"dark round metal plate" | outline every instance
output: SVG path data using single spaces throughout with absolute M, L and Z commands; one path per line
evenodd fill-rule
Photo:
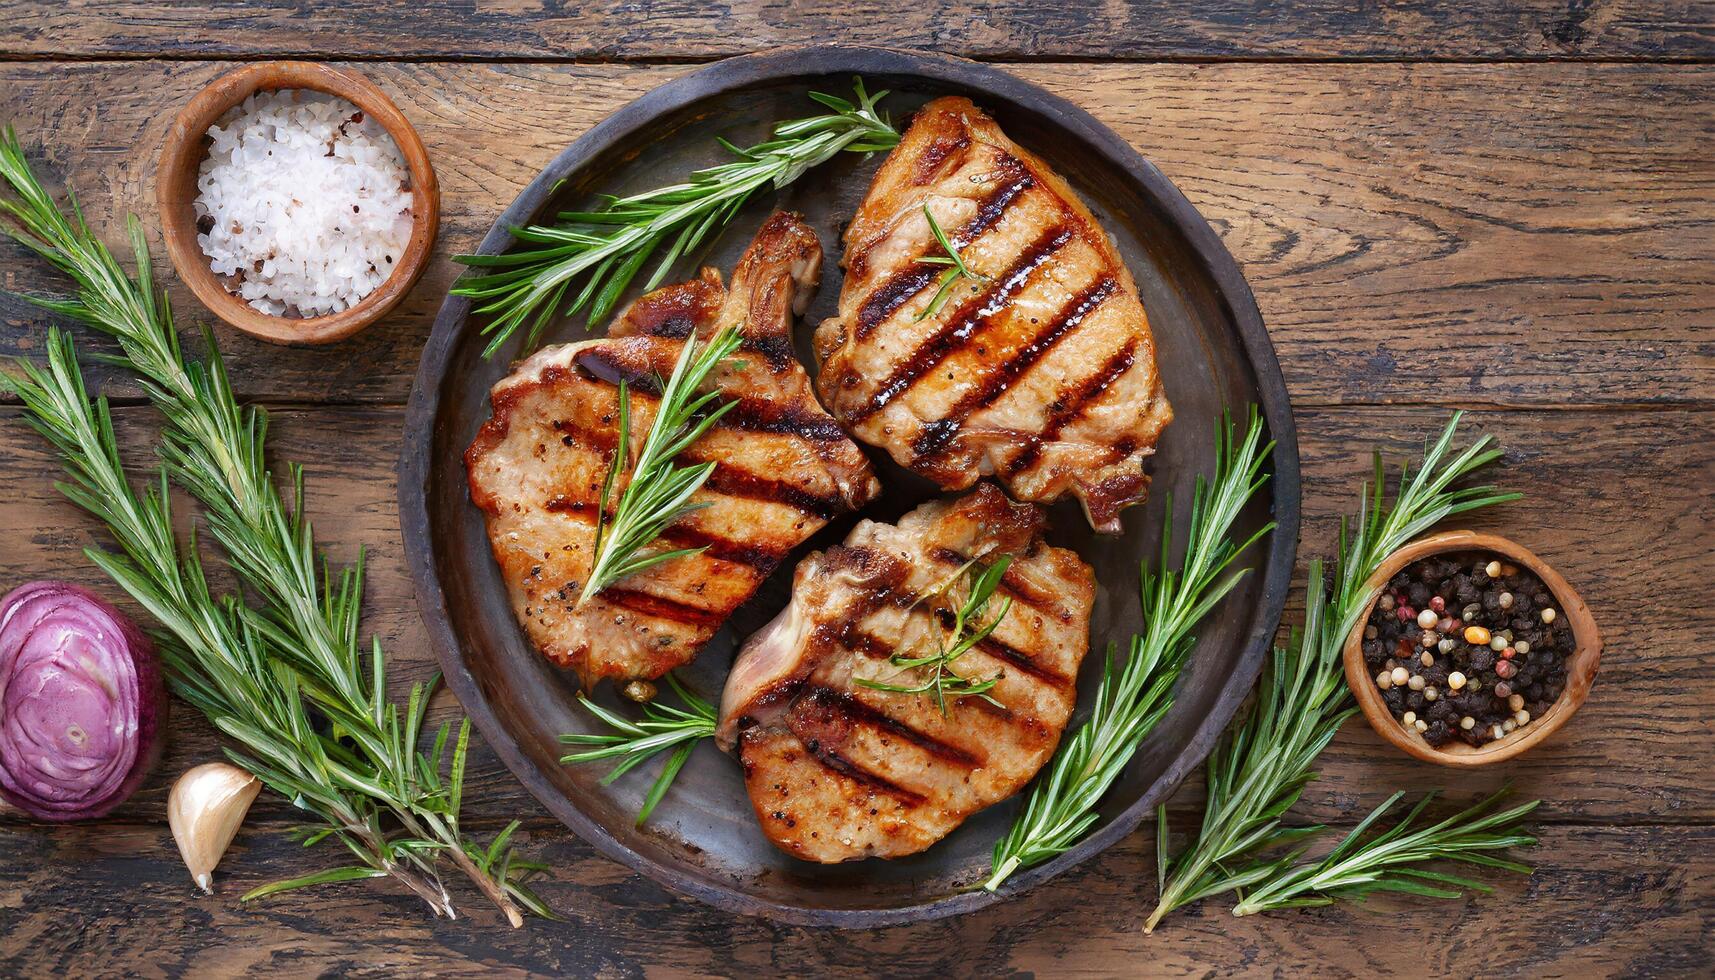
M 448 297 L 425 349 L 410 403 L 399 473 L 401 523 L 420 608 L 450 686 L 504 762 L 545 806 L 602 853 L 683 893 L 730 910 L 804 923 L 870 927 L 956 915 L 1017 894 L 1072 867 L 1134 830 L 1206 754 L 1253 684 L 1282 613 L 1300 519 L 1296 438 L 1284 384 L 1252 294 L 1217 236 L 1174 186 L 1121 139 L 1080 109 L 997 69 L 948 57 L 833 45 L 728 60 L 667 83 L 616 113 L 564 150 L 500 217 L 480 248 L 487 253 L 508 248 L 507 227 L 531 222 L 602 193 L 626 193 L 677 181 L 690 171 L 723 159 L 716 135 L 742 144 L 762 139 L 771 123 L 812 113 L 811 90 L 848 94 L 854 74 L 892 93 L 884 105 L 901 121 L 928 98 L 967 94 L 1072 183 L 1115 239 L 1142 291 L 1176 418 L 1157 450 L 1151 503 L 1128 513 L 1123 536 L 1097 538 L 1070 503 L 1051 509 L 1051 542 L 1074 548 L 1095 567 L 1099 588 L 1079 702 L 1087 706 L 1099 678 L 1102 650 L 1125 644 L 1141 623 L 1137 589 L 1140 560 L 1158 555 L 1169 495 L 1182 522 L 1197 478 L 1213 470 L 1215 428 L 1224 409 L 1259 405 L 1276 445 L 1268 488 L 1241 521 L 1241 535 L 1273 518 L 1280 528 L 1243 558 L 1253 572 L 1204 625 L 1172 709 L 1106 796 L 1098 829 L 1060 858 L 1016 874 L 997 897 L 981 890 L 993 844 L 1015 818 L 1017 799 L 982 812 L 928 852 L 908 859 L 820 867 L 790 858 L 769 844 L 759 830 L 736 766 L 709 744 L 701 745 L 650 822 L 639 829 L 632 820 L 656 767 L 648 765 L 607 787 L 600 784 L 606 765 L 561 766 L 560 733 L 591 730 L 592 719 L 575 701 L 575 683 L 537 655 L 515 623 L 477 511 L 469 502 L 461 454 L 489 413 L 487 391 L 522 351 L 515 346 L 488 362 L 467 299 Z M 727 272 L 769 209 L 800 210 L 822 238 L 829 260 L 807 324 L 832 314 L 840 286 L 839 233 L 865 192 L 878 160 L 847 155 L 747 208 L 700 261 Z M 683 674 L 694 689 L 715 700 L 737 645 L 785 604 L 794 556 Z M 864 515 L 888 521 L 934 494 L 925 482 L 877 460 L 886 492 Z M 584 338 L 582 326 L 565 322 L 548 336 L 550 343 Z M 826 529 L 804 551 L 841 539 L 849 520 Z

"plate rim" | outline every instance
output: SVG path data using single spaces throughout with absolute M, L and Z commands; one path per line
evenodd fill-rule
M 512 775 L 554 816 L 602 855 L 678 893 L 727 911 L 801 925 L 873 928 L 930 921 L 968 913 L 1017 897 L 1075 867 L 1132 833 L 1211 751 L 1215 741 L 1254 686 L 1284 610 L 1298 544 L 1301 492 L 1296 428 L 1283 375 L 1250 286 L 1219 236 L 1176 186 L 1127 142 L 1076 104 L 996 67 L 942 54 L 866 45 L 829 44 L 791 47 L 724 59 L 660 84 L 611 114 L 562 149 L 497 218 L 478 248 L 490 252 L 509 242 L 507 227 L 527 220 L 552 196 L 561 180 L 649 121 L 724 91 L 795 77 L 844 73 L 910 75 L 987 92 L 1046 111 L 1137 180 L 1186 238 L 1228 306 L 1260 395 L 1260 409 L 1276 447 L 1271 459 L 1274 530 L 1258 596 L 1260 610 L 1227 686 L 1165 771 L 1130 807 L 1056 858 L 1016 873 L 998 894 L 980 888 L 915 904 L 873 909 L 826 909 L 784 904 L 747 893 L 740 882 L 726 884 L 651 860 L 618 839 L 552 785 L 499 721 L 465 663 L 436 572 L 428 508 L 429 459 L 445 369 L 471 309 L 470 299 L 447 294 L 425 343 L 408 402 L 397 472 L 397 497 L 402 538 L 417 607 L 449 689 Z

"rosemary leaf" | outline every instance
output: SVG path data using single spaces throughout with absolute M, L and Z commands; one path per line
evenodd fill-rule
M 1370 813 L 1334 850 L 1320 860 L 1295 864 L 1246 892 L 1233 911 L 1237 917 L 1284 908 L 1326 905 L 1342 899 L 1359 900 L 1378 890 L 1404 892 L 1424 897 L 1448 899 L 1460 897 L 1464 890 L 1491 892 L 1490 886 L 1451 874 L 1424 870 L 1417 865 L 1434 860 L 1457 861 L 1530 874 L 1530 866 L 1493 856 L 1493 852 L 1537 843 L 1535 838 L 1513 830 L 1519 821 L 1537 807 L 1537 800 L 1500 812 L 1489 812 L 1507 791 L 1503 789 L 1468 809 L 1415 832 L 1412 825 L 1437 794 L 1429 792 L 1397 825 L 1383 833 L 1366 838 L 1368 830 L 1405 795 L 1398 791 Z
M 493 335 L 483 354 L 489 358 L 522 327 L 527 330 L 525 346 L 533 347 L 563 301 L 568 287 L 582 277 L 584 285 L 564 312 L 569 317 L 585 311 L 587 327 L 604 318 L 613 310 L 628 284 L 652 255 L 665 253 L 643 287 L 650 290 L 662 282 L 677 259 L 696 250 L 760 190 L 788 186 L 806 172 L 844 152 L 866 154 L 893 148 L 900 136 L 876 105 L 889 93 L 868 94 L 861 79 L 854 79 L 855 101 L 813 91 L 809 97 L 831 112 L 776 124 L 771 139 L 743 149 L 721 139 L 720 144 L 737 159 L 690 174 L 688 181 L 621 198 L 608 198 L 600 210 L 561 212 L 555 224 L 513 228 L 513 239 L 529 246 L 499 255 L 461 255 L 456 260 L 476 270 L 457 282 L 451 292 L 477 301 L 473 312 L 491 317 L 482 332 Z
M 602 781 L 610 783 L 639 765 L 668 750 L 674 752 L 653 784 L 636 819 L 639 826 L 646 821 L 665 794 L 697 743 L 714 735 L 717 722 L 716 706 L 690 692 L 671 673 L 665 679 L 686 707 L 680 708 L 665 705 L 658 699 L 645 705 L 643 719 L 634 722 L 581 696 L 579 701 L 600 720 L 615 731 L 610 734 L 566 734 L 561 736 L 562 743 L 595 747 L 561 757 L 562 764 L 574 764 L 613 759 L 622 760 Z
M 514 902 L 540 906 L 519 877 L 490 877 L 466 858 L 471 842 L 457 829 L 464 737 L 455 752 L 451 779 L 441 780 L 445 738 L 437 739 L 433 756 L 418 751 L 429 686 L 415 685 L 403 710 L 387 699 L 382 651 L 373 643 L 366 666 L 357 635 L 363 585 L 361 565 L 328 575 L 303 511 L 301 470 L 288 465 L 296 503 L 288 509 L 265 464 L 266 414 L 238 406 L 214 343 L 201 364 L 183 357 L 169 306 L 154 280 L 141 224 L 133 217 L 127 226 L 138 271 L 129 276 L 84 221 L 74 199 L 63 212 L 33 174 L 11 129 L 0 140 L 0 177 L 17 198 L 0 198 L 0 209 L 17 223 L 9 234 L 71 278 L 73 298 L 36 301 L 49 310 L 81 321 L 116 339 L 122 353 L 112 360 L 142 376 L 145 393 L 164 417 L 160 485 L 137 494 L 120 462 L 106 401 L 89 399 L 70 339 L 55 328 L 47 333 L 47 368 L 20 362 L 21 376 L 0 376 L 0 385 L 24 402 L 27 421 L 55 447 L 70 479 L 62 488 L 67 497 L 107 524 L 121 552 L 89 551 L 91 559 L 161 622 L 164 659 L 175 690 L 241 746 L 228 754 L 278 792 L 324 820 L 326 832 L 346 845 L 375 875 L 391 875 L 445 916 L 454 908 L 439 878 L 438 855 L 447 854 L 517 926 L 522 920 Z M 202 504 L 206 525 L 258 605 L 212 596 L 194 541 L 181 549 L 173 533 L 166 486 L 169 476 Z M 296 879 L 292 887 L 341 878 L 338 871 Z
M 1150 932 L 1166 914 L 1193 901 L 1230 891 L 1256 887 L 1290 871 L 1302 851 L 1274 854 L 1320 832 L 1320 827 L 1286 827 L 1282 818 L 1316 774 L 1311 766 L 1343 722 L 1356 711 L 1342 671 L 1341 647 L 1373 596 L 1364 584 L 1385 557 L 1446 517 L 1520 497 L 1488 486 L 1456 487 L 1457 483 L 1501 456 L 1486 436 L 1457 454 L 1452 447 L 1460 416 L 1455 414 L 1412 472 L 1409 466 L 1401 471 L 1397 497 L 1391 506 L 1384 506 L 1383 463 L 1377 453 L 1373 483 L 1364 488 L 1356 521 L 1342 524 L 1338 544 L 1340 559 L 1330 594 L 1321 561 L 1309 563 L 1305 626 L 1291 634 L 1285 649 L 1277 648 L 1248 715 L 1228 730 L 1206 763 L 1207 796 L 1200 828 L 1179 853 L 1171 856 L 1165 845 L 1158 850 L 1159 901 L 1143 927 Z M 1167 842 L 1165 805 L 1158 809 L 1160 841 Z
M 890 657 L 890 664 L 901 673 L 919 671 L 924 680 L 912 685 L 901 685 L 864 678 L 854 679 L 856 684 L 872 689 L 909 695 L 928 694 L 944 717 L 948 712 L 948 701 L 977 696 L 999 707 L 1005 707 L 988 694 L 1004 675 L 999 673 L 987 679 L 975 679 L 957 673 L 953 664 L 992 634 L 1011 609 L 1011 597 L 1003 598 L 999 611 L 984 624 L 988 605 L 1012 560 L 1012 556 L 1004 555 L 986 567 L 971 560 L 923 599 L 933 603 L 944 597 L 961 576 L 968 578 L 965 598 L 952 613 L 955 621 L 947 634 L 938 638 L 933 653 L 913 657 L 897 652 Z M 938 608 L 929 609 L 930 630 L 936 629 Z
M 240 897 L 240 902 L 248 902 L 302 888 L 361 880 L 385 876 L 385 872 L 364 866 L 359 865 L 338 867 L 294 878 L 272 882 L 250 890 Z
M 711 474 L 716 464 L 712 460 L 684 467 L 674 460 L 737 403 L 730 401 L 714 406 L 718 392 L 698 393 L 711 374 L 739 348 L 743 337 L 730 325 L 717 332 L 706 344 L 700 344 L 694 334 L 687 338 L 669 378 L 663 384 L 652 425 L 640 447 L 631 474 L 608 518 L 607 510 L 621 470 L 629 463 L 629 388 L 622 380 L 619 389 L 619 439 L 602 487 L 590 572 L 577 600 L 579 606 L 615 582 L 668 561 L 701 553 L 704 548 L 646 551 L 674 521 L 708 505 L 690 500 Z
M 1016 870 L 1046 861 L 1070 849 L 1100 819 L 1095 807 L 1172 704 L 1174 684 L 1194 645 L 1193 628 L 1243 577 L 1246 570 L 1226 571 L 1238 555 L 1274 528 L 1272 522 L 1241 542 L 1233 539 L 1231 530 L 1244 508 L 1269 478 L 1260 470 L 1274 443 L 1262 444 L 1263 424 L 1253 407 L 1245 436 L 1240 440 L 1229 417 L 1218 432 L 1216 473 L 1209 482 L 1200 477 L 1193 496 L 1187 549 L 1179 571 L 1169 570 L 1172 533 L 1164 533 L 1160 558 L 1153 571 L 1145 564 L 1140 588 L 1145 630 L 1131 639 L 1128 659 L 1116 667 L 1111 646 L 1106 657 L 1102 678 L 1090 717 L 1064 743 L 1029 793 L 1023 812 L 994 850 L 991 876 L 984 887 L 993 892 Z
M 966 278 L 979 283 L 990 281 L 990 277 L 976 273 L 969 268 L 928 207 L 924 204 L 923 212 L 933 235 L 946 254 L 939 256 L 926 256 L 917 260 L 921 264 L 950 266 L 939 276 L 937 288 L 930 301 L 913 319 L 919 321 L 935 315 L 942 309 L 956 286 Z

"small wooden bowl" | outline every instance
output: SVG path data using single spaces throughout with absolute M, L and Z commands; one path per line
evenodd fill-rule
M 285 61 L 252 64 L 224 74 L 205 87 L 180 112 L 167 135 L 157 174 L 157 196 L 167 251 L 180 277 L 209 310 L 239 330 L 269 342 L 293 345 L 327 344 L 349 337 L 387 314 L 404 298 L 424 270 L 438 230 L 440 199 L 438 184 L 423 143 L 412 126 L 383 91 L 361 76 L 317 63 Z M 209 260 L 198 243 L 194 207 L 198 172 L 210 145 L 206 132 L 220 116 L 257 92 L 304 88 L 346 99 L 380 122 L 398 146 L 411 174 L 413 230 L 403 255 L 386 281 L 358 303 L 338 313 L 308 318 L 292 318 L 262 313 L 231 293 L 211 269 Z
M 1465 530 L 1437 533 L 1415 540 L 1390 555 L 1364 585 L 1377 592 L 1347 639 L 1343 653 L 1346 678 L 1372 728 L 1396 747 L 1417 759 L 1455 767 L 1477 767 L 1510 759 L 1532 748 L 1564 725 L 1586 698 L 1599 668 L 1602 642 L 1597 625 L 1585 603 L 1567 581 L 1533 553 L 1502 536 Z M 1558 700 L 1539 718 L 1534 718 L 1514 735 L 1475 748 L 1457 740 L 1439 749 L 1406 732 L 1401 722 L 1393 716 L 1362 656 L 1363 633 L 1381 589 L 1399 570 L 1426 556 L 1457 551 L 1492 552 L 1534 572 L 1554 595 L 1559 613 L 1567 616 L 1576 646 L 1567 663 L 1566 685 Z

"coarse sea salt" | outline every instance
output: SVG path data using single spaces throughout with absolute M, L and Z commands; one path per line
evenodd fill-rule
M 347 100 L 309 90 L 257 93 L 224 115 L 207 132 L 213 144 L 199 171 L 194 209 L 198 222 L 198 242 L 216 274 L 224 278 L 230 290 L 260 312 L 282 316 L 312 317 L 345 311 L 387 280 L 412 235 L 410 176 L 397 146 L 386 130 Z

